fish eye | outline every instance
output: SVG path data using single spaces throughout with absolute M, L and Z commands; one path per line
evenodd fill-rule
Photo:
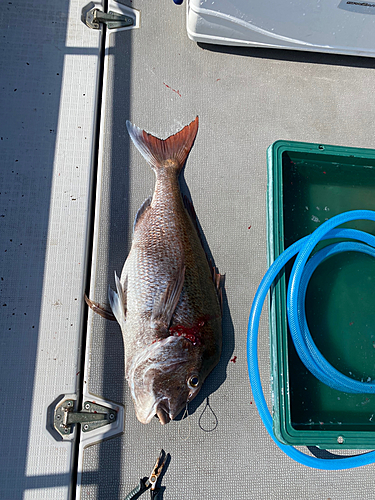
M 197 375 L 193 375 L 189 377 L 188 382 L 188 386 L 192 388 L 195 388 L 199 386 L 200 382 L 200 380 L 198 376 Z

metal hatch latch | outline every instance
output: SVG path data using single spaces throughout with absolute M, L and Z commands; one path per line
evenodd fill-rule
M 88 432 L 116 421 L 117 417 L 117 412 L 111 408 L 100 405 L 90 401 L 85 401 L 83 404 L 83 410 L 79 412 L 73 411 L 74 405 L 74 400 L 67 399 L 62 401 L 59 405 L 56 406 L 54 413 L 54 427 L 62 437 L 66 437 L 73 432 L 73 425 L 79 423 L 83 432 Z
M 88 27 L 95 29 L 99 29 L 101 28 L 100 24 L 102 23 L 106 25 L 108 29 L 122 28 L 132 26 L 134 23 L 134 18 L 118 13 L 112 11 L 105 13 L 96 8 L 93 8 L 85 13 L 85 21 Z

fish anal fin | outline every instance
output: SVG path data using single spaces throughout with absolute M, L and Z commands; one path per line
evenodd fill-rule
M 176 279 L 169 283 L 164 293 L 161 294 L 159 298 L 155 301 L 151 317 L 152 322 L 163 324 L 167 329 L 171 322 L 173 314 L 175 310 L 181 294 L 185 278 L 185 266 L 182 265 L 176 275 Z
M 133 232 L 135 231 L 137 224 L 141 217 L 149 207 L 151 205 L 152 197 L 150 196 L 143 202 L 136 215 L 133 226 Z
M 115 274 L 115 278 L 116 288 L 117 292 L 115 292 L 108 286 L 108 296 L 111 308 L 114 316 L 121 327 L 125 325 L 126 320 L 127 302 L 127 296 L 126 292 L 127 284 L 127 279 L 126 279 L 123 287 L 116 273 Z
M 112 312 L 110 311 L 106 308 L 98 303 L 93 301 L 88 298 L 86 294 L 84 296 L 86 304 L 96 313 L 102 317 L 109 320 L 114 321 L 116 321 L 116 319 Z
M 156 137 L 133 125 L 128 120 L 126 123 L 127 129 L 134 144 L 150 165 L 157 171 L 160 167 L 164 166 L 173 168 L 180 172 L 192 147 L 198 130 L 198 115 L 196 119 L 186 126 L 180 131 L 164 140 Z

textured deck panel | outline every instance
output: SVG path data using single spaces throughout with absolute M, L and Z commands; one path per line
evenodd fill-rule
M 80 1 L 4 2 L 1 8 L 0 90 L 1 106 L 0 140 L 1 162 L 0 174 L 1 254 L 1 294 L 0 403 L 2 424 L 0 428 L 0 498 L 5 499 L 67 499 L 69 494 L 72 470 L 72 443 L 56 442 L 46 430 L 47 408 L 59 395 L 77 392 L 79 376 L 81 321 L 86 245 L 87 216 L 89 191 L 100 34 L 85 28 L 80 19 Z
M 348 472 L 325 472 L 308 469 L 291 461 L 272 442 L 262 425 L 249 388 L 245 353 L 247 320 L 254 293 L 266 269 L 266 148 L 277 139 L 295 140 L 362 147 L 374 147 L 375 128 L 374 73 L 372 60 L 263 50 L 213 48 L 198 45 L 188 39 L 185 28 L 185 9 L 168 0 L 157 2 L 135 0 L 127 4 L 141 11 L 141 29 L 112 34 L 108 42 L 104 132 L 100 184 L 100 203 L 97 207 L 95 262 L 91 285 L 91 298 L 106 303 L 107 285 L 114 286 L 113 271 L 120 272 L 130 246 L 133 220 L 140 205 L 153 191 L 154 175 L 141 156 L 130 143 L 125 126 L 126 119 L 160 137 L 167 137 L 199 115 L 200 128 L 182 180 L 183 189 L 190 192 L 206 241 L 220 271 L 227 275 L 223 318 L 224 346 L 221 362 L 206 382 L 199 396 L 190 406 L 190 435 L 187 421 L 176 421 L 162 427 L 155 418 L 147 427 L 137 421 L 124 377 L 122 337 L 118 325 L 91 314 L 89 320 L 90 361 L 88 387 L 91 393 L 125 406 L 125 430 L 124 435 L 87 448 L 84 453 L 81 499 L 121 499 L 150 471 L 161 447 L 171 454 L 171 462 L 163 480 L 164 500 L 212 498 L 313 500 L 373 498 L 372 466 Z M 263 317 L 259 341 L 260 361 L 266 392 L 269 398 L 269 360 L 268 319 Z M 204 410 L 208 398 L 218 422 Z

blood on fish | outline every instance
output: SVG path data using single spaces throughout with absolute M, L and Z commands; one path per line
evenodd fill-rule
M 171 333 L 176 336 L 182 336 L 186 338 L 188 340 L 194 345 L 196 345 L 200 344 L 199 331 L 200 330 L 196 327 L 189 328 L 182 325 L 176 325 L 172 327 L 171 326 L 170 331 Z
M 189 328 L 183 325 L 179 324 L 172 326 L 169 330 L 172 335 L 178 336 L 182 336 L 191 342 L 194 346 L 201 344 L 201 339 L 200 330 L 204 325 L 206 321 L 205 319 L 200 319 L 197 324 Z
M 237 357 L 238 356 L 234 356 L 231 360 L 231 362 L 236 363 Z

